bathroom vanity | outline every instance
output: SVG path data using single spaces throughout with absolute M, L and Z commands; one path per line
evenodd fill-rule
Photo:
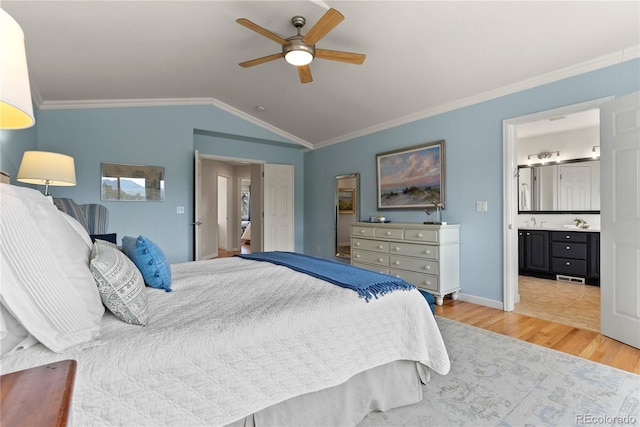
M 529 276 L 579 283 L 583 283 L 600 286 L 600 234 L 598 230 L 584 229 L 572 229 L 519 228 L 518 235 L 519 274 Z

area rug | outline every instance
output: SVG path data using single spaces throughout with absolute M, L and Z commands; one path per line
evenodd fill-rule
M 433 373 L 430 382 L 423 386 L 424 396 L 421 403 L 384 412 L 370 413 L 358 427 L 381 426 L 513 426 L 615 425 L 638 425 L 640 421 L 640 376 L 566 354 L 444 318 L 436 317 L 451 359 L 451 371 L 444 376 Z

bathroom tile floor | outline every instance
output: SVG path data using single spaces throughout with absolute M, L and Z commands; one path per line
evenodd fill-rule
M 517 313 L 594 331 L 600 332 L 600 287 L 596 286 L 562 282 L 553 280 L 540 279 L 526 276 L 519 276 L 519 286 L 520 302 L 515 304 L 514 312 Z

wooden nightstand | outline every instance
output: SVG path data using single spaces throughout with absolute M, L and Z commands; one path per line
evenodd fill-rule
M 0 423 L 4 426 L 66 426 L 69 419 L 75 376 L 77 364 L 75 360 L 66 360 L 49 364 L 3 375 L 0 378 Z

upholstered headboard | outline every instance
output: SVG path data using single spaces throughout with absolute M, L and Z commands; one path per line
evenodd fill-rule
M 3 183 L 10 184 L 10 175 L 7 173 L 3 171 L 0 171 L 0 183 Z

